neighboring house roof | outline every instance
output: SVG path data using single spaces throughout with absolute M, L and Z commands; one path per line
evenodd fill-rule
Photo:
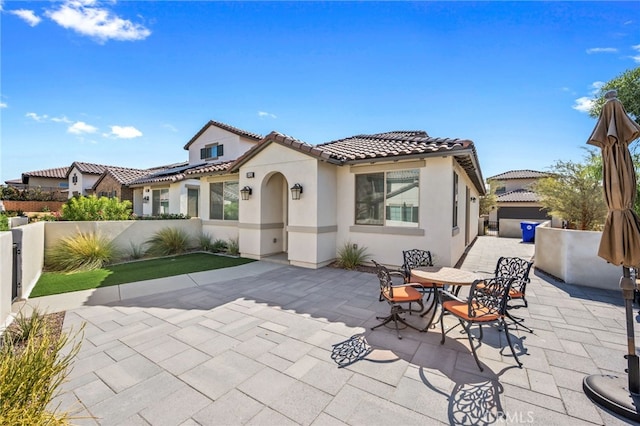
M 496 201 L 499 203 L 524 202 L 539 202 L 540 200 L 538 196 L 535 192 L 525 189 L 519 189 L 517 190 L 511 191 L 496 197 Z
M 43 178 L 64 179 L 66 178 L 66 175 L 70 167 L 57 167 L 59 168 L 54 168 L 28 172 L 22 173 L 22 183 L 28 183 L 24 180 L 28 180 L 29 177 L 39 177 Z
M 263 138 L 261 135 L 250 132 L 219 122 L 211 120 L 201 128 L 189 141 L 184 147 L 185 150 L 188 150 L 190 145 L 202 135 L 209 127 L 214 126 L 223 129 L 241 136 L 256 140 L 257 142 Z
M 108 169 L 131 170 L 138 170 L 140 169 L 135 169 L 117 166 L 102 165 L 98 164 L 81 162 L 73 162 L 65 176 L 67 179 L 71 170 L 75 168 L 83 174 L 87 174 L 100 175 Z
M 135 180 L 140 178 L 149 174 L 149 170 L 135 169 L 108 168 L 104 171 L 100 177 L 93 186 L 93 190 L 100 184 L 105 177 L 110 176 L 117 182 L 121 185 L 127 185 Z
M 394 131 L 370 135 L 359 135 L 314 146 L 277 132 L 272 132 L 244 154 L 231 166 L 230 171 L 236 171 L 247 161 L 271 143 L 278 143 L 322 160 L 340 165 L 379 160 L 433 156 L 452 155 L 465 170 L 473 182 L 480 194 L 484 194 L 485 190 L 473 142 L 469 140 L 429 137 L 425 131 Z
M 157 169 L 152 171 L 152 172 L 133 180 L 128 183 L 130 187 L 140 186 L 146 184 L 170 182 L 168 183 L 176 182 L 193 177 L 191 176 L 187 177 L 186 172 L 191 169 L 200 168 L 207 165 L 206 163 L 191 165 L 187 163 L 179 163 L 173 167 L 169 167 L 164 169 Z
M 487 180 L 502 180 L 519 179 L 523 179 L 542 178 L 547 177 L 551 175 L 551 173 L 531 170 L 512 170 L 487 178 Z

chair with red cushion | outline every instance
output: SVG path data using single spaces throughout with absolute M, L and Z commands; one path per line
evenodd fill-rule
M 519 367 L 523 366 L 517 356 L 512 344 L 508 328 L 505 322 L 509 293 L 514 280 L 510 277 L 494 277 L 477 280 L 473 283 L 467 300 L 462 300 L 449 293 L 444 294 L 450 299 L 442 302 L 443 313 L 447 313 L 456 317 L 463 328 L 469 340 L 474 358 L 480 370 L 483 371 L 483 367 L 479 361 L 474 340 L 478 340 L 478 346 L 482 344 L 483 332 L 482 326 L 497 323 L 500 329 L 504 331 L 512 353 Z M 441 345 L 445 343 L 445 336 L 453 327 L 445 331 L 444 324 L 444 315 L 440 315 L 440 323 L 442 336 Z M 479 337 L 474 338 L 471 332 L 471 327 L 475 325 L 479 326 Z
M 421 329 L 410 324 L 400 315 L 404 313 L 421 312 L 424 308 L 422 300 L 422 294 L 410 285 L 393 285 L 390 271 L 384 266 L 373 261 L 380 284 L 380 300 L 386 301 L 391 307 L 390 314 L 385 317 L 375 317 L 383 322 L 371 328 L 373 330 L 379 327 L 393 322 L 399 339 L 402 339 L 399 324 L 404 324 L 403 328 L 410 327 L 421 332 Z M 411 309 L 411 304 L 415 302 L 419 304 L 419 310 Z

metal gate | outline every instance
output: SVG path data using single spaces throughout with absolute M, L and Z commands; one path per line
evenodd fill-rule
M 21 286 L 21 272 L 20 268 L 21 262 L 20 255 L 21 257 L 21 251 L 18 243 L 13 243 L 12 260 L 12 302 L 18 298 L 18 292 Z
M 485 218 L 484 223 L 484 231 L 485 231 L 484 235 L 489 235 L 498 236 L 499 234 L 499 222 L 497 221 L 491 221 L 490 222 L 488 218 Z

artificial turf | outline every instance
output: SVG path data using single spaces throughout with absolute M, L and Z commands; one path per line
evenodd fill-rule
M 71 273 L 43 272 L 31 293 L 29 297 L 36 297 L 109 286 L 172 276 L 235 266 L 251 262 L 251 259 L 230 257 L 204 253 L 191 253 L 182 255 L 146 260 L 137 261 L 109 266 L 96 270 Z

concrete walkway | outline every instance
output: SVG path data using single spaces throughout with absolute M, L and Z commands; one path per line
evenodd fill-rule
M 546 425 L 615 425 L 627 422 L 595 406 L 581 391 L 584 376 L 603 373 L 626 377 L 624 311 L 620 294 L 560 283 L 536 271 L 528 290 L 529 308 L 517 311 L 536 332 L 511 330 L 523 367 L 518 369 L 507 348 L 501 355 L 505 335 L 490 327 L 478 352 L 485 369 L 480 373 L 471 354 L 466 336 L 453 331 L 441 346 L 439 328 L 422 333 L 406 328 L 400 341 L 393 330 L 384 327 L 371 331 L 376 315 L 388 314 L 388 305 L 378 301 L 378 279 L 372 274 L 329 268 L 312 270 L 258 261 L 243 266 L 97 290 L 29 300 L 24 309 L 37 305 L 49 312 L 66 310 L 65 329 L 76 330 L 85 323 L 82 347 L 59 401 L 62 409 L 72 410 L 77 425 L 391 425 L 524 423 Z M 533 257 L 534 247 L 514 239 L 479 237 L 465 257 L 461 269 L 492 271 L 500 255 Z M 418 325 L 426 321 L 415 315 L 408 319 Z

